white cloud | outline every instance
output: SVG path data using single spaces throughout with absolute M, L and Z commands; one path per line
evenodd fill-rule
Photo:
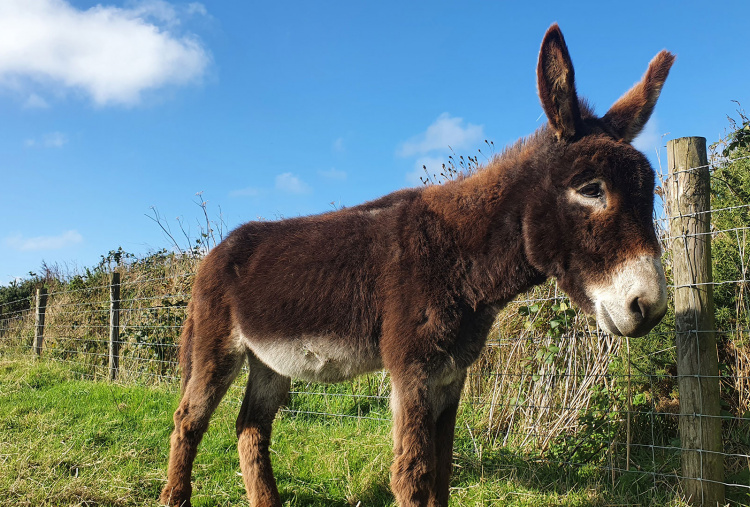
M 417 155 L 423 155 L 435 151 L 446 151 L 452 148 L 456 150 L 467 148 L 481 141 L 484 137 L 483 126 L 468 123 L 464 125 L 464 120 L 459 117 L 451 117 L 449 113 L 443 113 L 429 126 L 425 132 L 414 137 L 403 143 L 396 152 L 402 157 L 409 157 Z
M 25 102 L 24 107 L 31 109 L 44 109 L 49 107 L 49 105 L 45 99 L 34 93 L 31 93 Z
M 180 18 L 176 8 L 165 0 L 141 0 L 134 2 L 129 2 L 130 8 L 128 9 L 133 17 L 145 19 L 152 19 L 159 23 L 163 24 L 167 27 L 174 27 L 180 24 Z
M 274 188 L 279 191 L 289 194 L 306 194 L 312 192 L 312 188 L 297 176 L 290 172 L 279 174 L 275 177 Z M 267 188 L 252 187 L 249 187 L 233 190 L 228 193 L 232 197 L 254 197 L 268 194 L 272 190 Z M 323 175 L 323 171 L 318 173 Z
M 82 242 L 84 238 L 75 230 L 70 230 L 56 236 L 41 236 L 29 238 L 25 238 L 20 234 L 8 237 L 5 240 L 6 245 L 15 250 L 24 251 L 58 250 Z
M 344 140 L 341 136 L 334 141 L 332 148 L 334 152 L 344 152 L 345 150 Z
M 162 0 L 149 0 L 136 3 L 128 8 L 98 5 L 86 10 L 78 10 L 66 0 L 1 0 L 0 5 L 0 84 L 29 96 L 29 91 L 40 87 L 58 93 L 67 90 L 83 91 L 98 105 L 122 104 L 131 105 L 139 102 L 144 91 L 157 89 L 170 84 L 179 85 L 197 81 L 204 73 L 211 57 L 195 36 L 175 34 L 181 16 L 174 7 Z M 199 12 L 197 8 L 188 6 L 188 11 Z
M 193 2 L 187 5 L 187 13 L 191 15 L 196 15 L 207 16 L 208 14 L 205 6 L 198 2 Z
M 229 193 L 230 196 L 235 197 L 252 197 L 257 196 L 261 194 L 261 190 L 254 187 L 246 187 L 246 188 L 234 190 Z
M 347 173 L 344 171 L 338 170 L 332 167 L 331 169 L 323 171 L 318 171 L 319 175 L 327 179 L 334 180 L 347 180 Z
M 68 141 L 67 137 L 61 132 L 53 132 L 44 136 L 43 143 L 45 147 L 50 147 L 59 148 L 66 144 Z
M 296 176 L 289 172 L 276 175 L 275 182 L 276 189 L 289 193 L 296 194 L 310 193 L 311 189 L 310 187 Z
M 52 132 L 42 136 L 42 140 L 32 139 L 27 139 L 25 142 L 25 146 L 29 148 L 37 147 L 52 148 L 60 148 L 69 142 L 66 135 L 60 132 Z
M 652 156 L 664 143 L 662 137 L 662 133 L 660 131 L 657 118 L 653 115 L 645 126 L 642 132 L 633 140 L 632 144 L 634 147 L 648 156 Z

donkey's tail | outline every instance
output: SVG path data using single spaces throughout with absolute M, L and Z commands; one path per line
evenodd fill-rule
M 189 302 L 187 310 L 188 315 L 182 329 L 180 340 L 179 357 L 179 361 L 181 369 L 181 392 L 184 393 L 191 376 L 192 370 L 193 329 L 194 325 L 192 314 L 192 304 Z

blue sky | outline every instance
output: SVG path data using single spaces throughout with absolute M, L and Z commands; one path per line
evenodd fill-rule
M 745 44 L 750 5 L 746 0 L 710 4 L 694 2 L 615 2 L 351 2 L 212 2 L 32 0 L 1 0 L 0 5 L 0 211 L 0 285 L 39 269 L 42 261 L 72 270 L 96 264 L 102 255 L 118 247 L 140 255 L 171 245 L 157 225 L 146 217 L 154 208 L 178 232 L 177 216 L 196 234 L 202 213 L 195 201 L 205 199 L 213 219 L 220 209 L 229 228 L 259 217 L 273 219 L 316 213 L 359 203 L 418 182 L 416 174 L 423 163 L 436 168 L 453 147 L 457 154 L 474 155 L 487 138 L 498 148 L 532 132 L 545 121 L 535 88 L 536 59 L 542 36 L 552 21 L 561 24 L 575 66 L 578 90 L 601 114 L 643 74 L 650 59 L 664 47 L 678 56 L 651 121 L 637 143 L 657 166 L 656 151 L 672 138 L 701 134 L 711 142 L 723 134 L 737 102 L 750 107 L 750 55 Z

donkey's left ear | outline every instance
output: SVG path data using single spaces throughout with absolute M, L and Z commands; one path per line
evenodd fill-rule
M 578 99 L 575 87 L 574 70 L 565 41 L 558 25 L 554 23 L 547 31 L 544 37 L 540 51 L 537 69 L 537 80 L 538 92 L 542 105 L 550 124 L 558 139 L 563 140 L 569 140 L 573 138 L 580 126 L 581 118 Z
M 652 113 L 670 69 L 676 56 L 664 49 L 654 57 L 641 81 L 635 85 L 612 106 L 602 119 L 606 123 L 607 123 L 621 140 L 629 143 L 640 133 L 649 119 Z

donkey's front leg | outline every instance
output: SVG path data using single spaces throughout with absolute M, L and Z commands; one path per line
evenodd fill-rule
M 391 467 L 391 484 L 397 503 L 401 507 L 422 507 L 427 506 L 435 485 L 436 471 L 435 422 L 430 403 L 427 376 L 401 375 L 392 372 L 392 388 L 391 403 L 393 416 L 394 461 Z
M 447 507 L 452 463 L 455 420 L 461 393 L 466 376 L 466 370 L 452 370 L 439 375 L 416 374 L 412 372 L 408 375 L 391 374 L 393 387 L 391 401 L 394 420 L 394 460 L 391 470 L 392 490 L 400 507 L 410 506 Z
M 435 437 L 436 455 L 436 475 L 434 488 L 432 489 L 429 501 L 429 507 L 448 507 L 449 490 L 453 456 L 453 445 L 455 429 L 456 416 L 461 394 L 466 376 L 466 371 L 458 371 L 446 379 L 442 379 L 433 387 L 434 393 L 431 397 L 436 418 L 436 433 Z

